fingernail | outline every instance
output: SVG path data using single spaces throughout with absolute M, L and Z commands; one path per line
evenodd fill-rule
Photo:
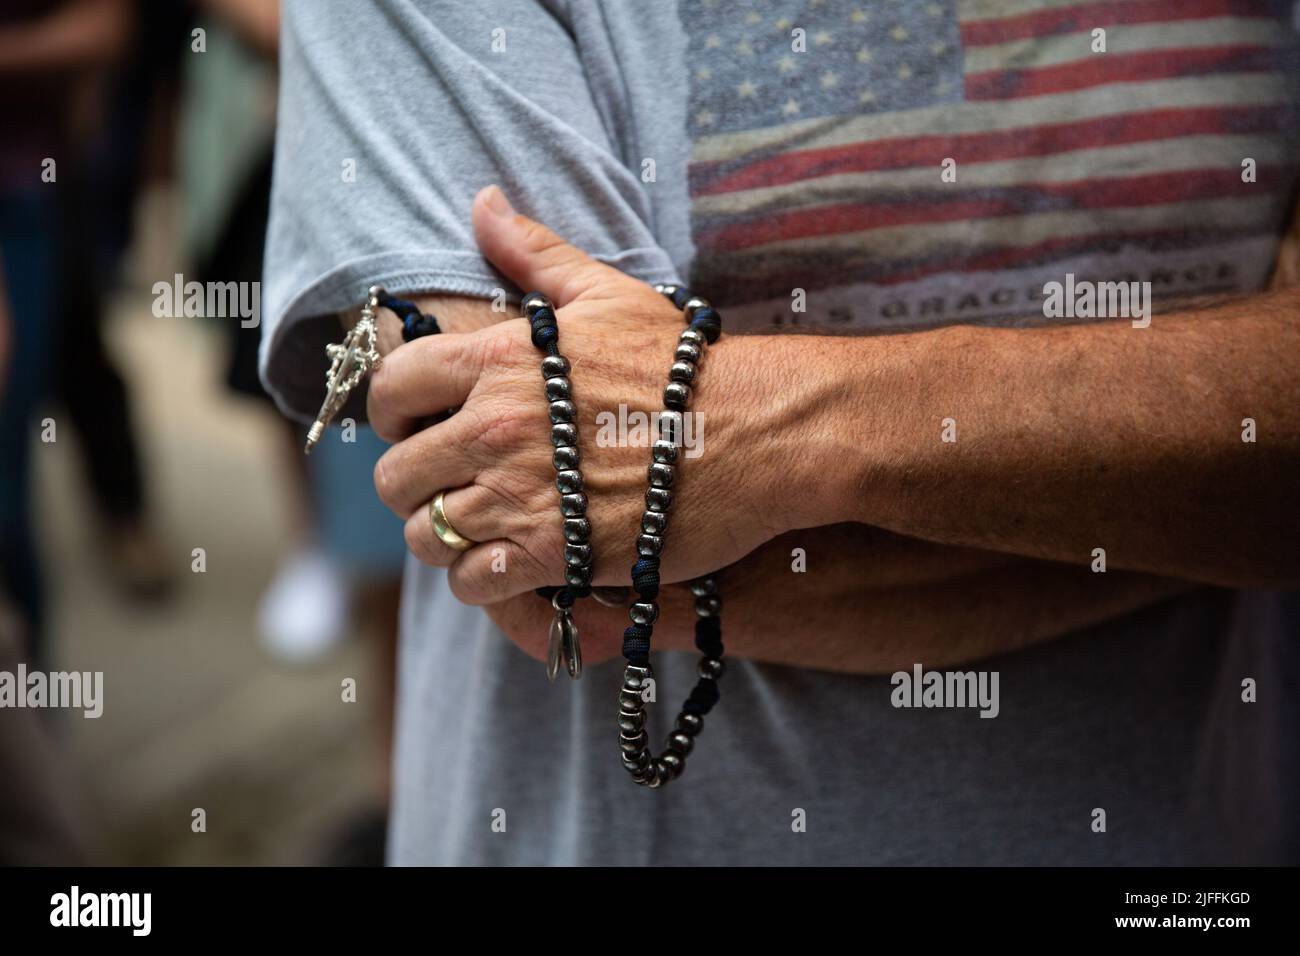
M 486 190 L 485 203 L 486 207 L 496 216 L 503 217 L 514 215 L 514 210 L 502 190 L 497 185 L 492 185 Z

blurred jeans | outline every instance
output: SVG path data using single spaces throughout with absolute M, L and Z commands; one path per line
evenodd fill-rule
M 26 650 L 29 660 L 38 661 L 41 652 L 42 612 L 42 589 L 32 525 L 31 466 L 32 428 L 38 409 L 47 392 L 48 377 L 59 325 L 56 314 L 56 267 L 58 252 L 58 208 L 54 186 L 44 184 L 0 196 L 0 248 L 12 321 L 10 366 L 6 369 L 0 406 L 0 582 L 26 619 L 30 645 Z

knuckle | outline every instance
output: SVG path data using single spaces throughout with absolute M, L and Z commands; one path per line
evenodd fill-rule
M 470 605 L 481 605 L 489 602 L 491 582 L 487 580 L 486 575 L 490 575 L 489 563 L 481 559 L 481 555 L 467 555 L 456 562 L 450 570 L 448 577 L 449 587 L 455 597 L 462 603 Z
M 521 356 L 528 353 L 521 346 L 521 339 L 527 327 L 525 320 L 518 319 L 499 323 L 485 330 L 476 344 L 476 353 L 473 357 L 479 370 L 498 369 L 510 367 L 521 360 Z
M 536 408 L 525 408 L 515 404 L 502 404 L 486 414 L 482 414 L 478 422 L 477 441 L 485 453 L 493 459 L 516 453 L 533 437 L 542 426 L 535 414 Z

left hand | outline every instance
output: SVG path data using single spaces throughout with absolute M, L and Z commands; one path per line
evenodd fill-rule
M 452 592 L 464 603 L 489 604 L 562 580 L 564 541 L 540 363 L 526 320 L 516 318 L 470 333 L 447 333 L 418 339 L 392 350 L 370 382 L 368 419 L 380 436 L 395 443 L 374 470 L 378 495 L 405 520 L 408 546 L 425 563 L 448 568 Z M 499 190 L 492 186 L 477 197 L 472 211 L 476 234 L 484 255 L 522 288 L 541 291 L 556 305 L 562 353 L 569 359 L 595 560 L 593 581 L 599 585 L 627 584 L 643 510 L 650 456 L 647 442 L 629 447 L 596 440 L 599 413 L 658 412 L 682 321 L 682 315 L 649 286 L 587 256 L 536 222 L 514 213 Z M 664 583 L 683 580 L 727 566 L 783 530 L 771 497 L 780 477 L 795 480 L 793 459 L 803 455 L 797 403 L 789 390 L 791 353 L 724 336 L 703 357 L 689 411 L 706 422 L 700 457 L 679 459 L 670 527 L 660 569 Z M 446 512 L 455 529 L 478 544 L 462 554 L 445 547 L 432 532 L 426 504 L 444 488 Z M 456 405 L 460 409 L 444 422 L 421 428 L 421 421 Z M 808 461 L 806 475 L 816 475 L 817 463 Z

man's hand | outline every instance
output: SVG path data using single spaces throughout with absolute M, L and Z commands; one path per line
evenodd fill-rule
M 462 602 L 483 605 L 562 581 L 564 545 L 539 351 L 532 345 L 527 322 L 516 318 L 477 331 L 425 337 L 391 350 L 369 384 L 368 413 L 374 431 L 395 444 L 378 462 L 374 477 L 381 500 L 407 521 L 406 539 L 414 554 L 430 565 L 449 567 L 450 588 Z M 641 520 L 650 458 L 647 444 L 616 446 L 597 441 L 596 418 L 600 413 L 658 412 L 682 323 L 681 314 L 650 287 L 594 260 L 509 208 L 496 188 L 481 193 L 473 208 L 474 226 L 485 255 L 522 288 L 542 291 L 556 304 L 563 351 L 570 362 L 593 537 L 595 584 L 626 584 Z M 777 533 L 792 514 L 806 513 L 815 481 L 832 463 L 817 461 L 817 446 L 804 431 L 796 380 L 815 381 L 817 371 L 794 369 L 788 355 L 755 341 L 724 339 L 703 357 L 690 413 L 706 425 L 699 457 L 684 448 L 674 492 L 673 524 L 660 572 L 665 582 L 679 581 L 729 565 Z M 442 489 L 448 518 L 461 534 L 480 544 L 464 554 L 449 549 L 433 536 L 426 505 Z M 457 405 L 459 410 L 446 420 L 425 428 L 426 419 Z

